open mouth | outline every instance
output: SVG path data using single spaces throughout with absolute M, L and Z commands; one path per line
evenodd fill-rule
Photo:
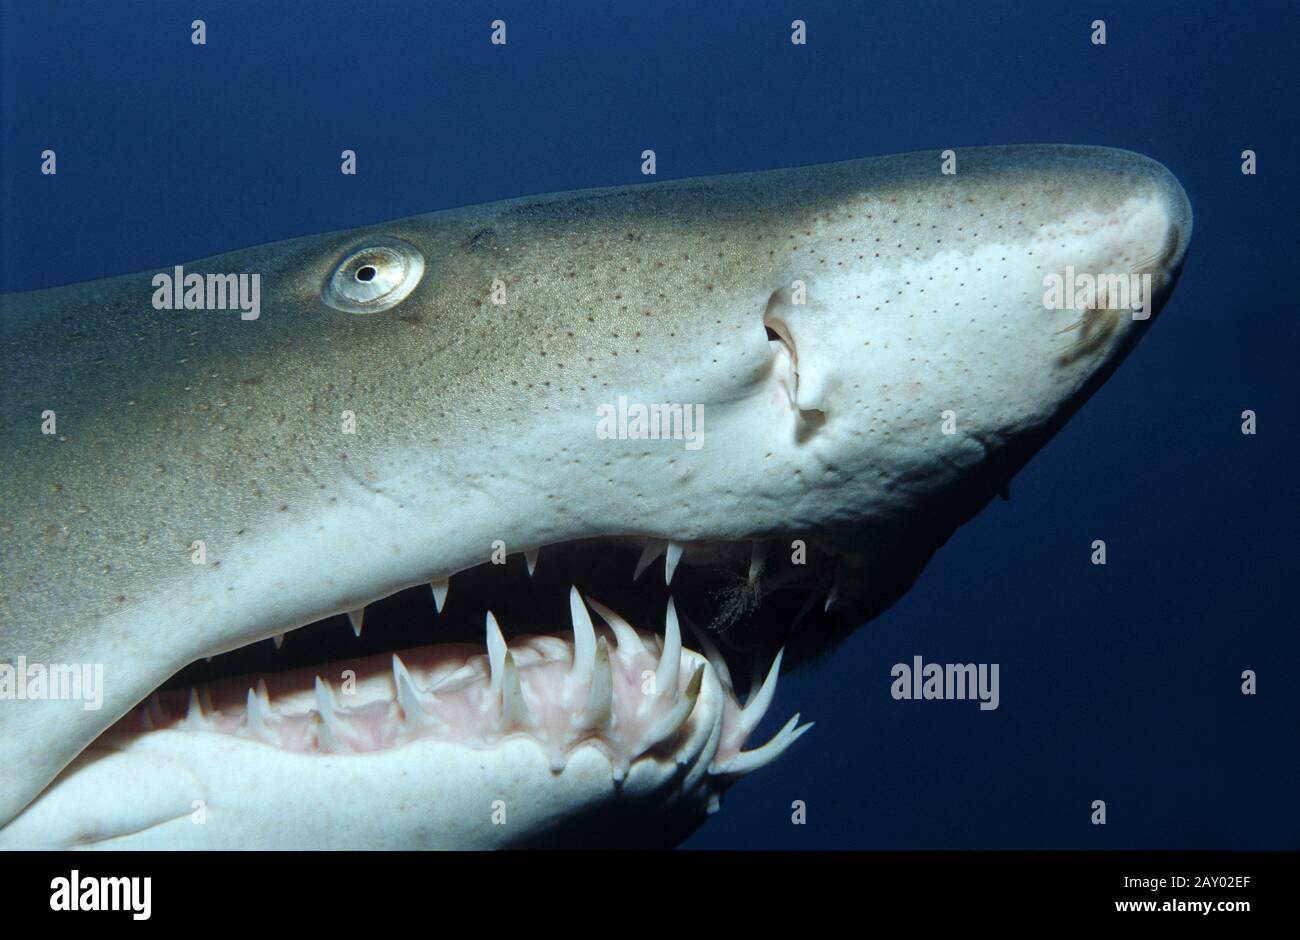
M 484 748 L 509 735 L 526 734 L 540 745 L 557 773 L 575 747 L 594 743 L 608 755 L 616 779 L 647 753 L 671 754 L 691 729 L 697 699 L 705 688 L 719 698 L 709 769 L 714 776 L 737 777 L 774 760 L 809 727 L 792 718 L 768 743 L 747 752 L 741 749 L 772 701 L 783 649 L 792 637 L 818 635 L 835 615 L 834 556 L 798 540 L 668 542 L 640 537 L 571 541 L 481 564 L 439 584 L 402 591 L 349 616 L 335 617 L 192 664 L 177 674 L 109 731 L 135 734 L 171 730 L 232 734 L 286 750 L 361 755 L 429 737 Z

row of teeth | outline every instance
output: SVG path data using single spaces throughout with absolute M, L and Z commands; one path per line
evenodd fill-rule
M 563 769 L 569 749 L 590 740 L 616 743 L 607 749 L 619 780 L 634 760 L 673 739 L 688 721 L 700 693 L 706 667 L 701 663 L 682 688 L 679 675 L 682 650 L 680 625 L 673 600 L 668 600 L 663 646 L 655 671 L 654 693 L 643 696 L 635 711 L 635 740 L 618 740 L 609 647 L 604 636 L 598 638 L 587 610 L 588 603 L 608 625 L 616 640 L 616 654 L 626 660 L 649 651 L 635 629 L 616 613 L 570 589 L 573 661 L 560 696 L 572 717 L 563 739 L 546 748 L 555 771 Z M 340 705 L 328 680 L 315 677 L 315 708 L 308 711 L 303 729 L 294 729 L 287 723 L 305 716 L 283 714 L 272 703 L 264 680 L 248 690 L 242 723 L 233 729 L 219 727 L 220 712 L 213 709 L 208 690 L 191 689 L 186 717 L 175 727 L 181 730 L 229 731 L 280 746 L 299 730 L 298 748 L 329 753 L 364 751 L 383 744 L 368 741 L 351 721 L 359 711 Z M 486 642 L 489 690 L 480 707 L 480 718 L 493 737 L 538 731 L 539 723 L 524 701 L 518 666 L 492 612 L 486 613 Z M 775 692 L 782 654 L 778 653 L 767 675 L 728 728 L 720 750 L 732 755 L 708 768 L 711 776 L 736 777 L 753 771 L 776 759 L 813 724 L 798 726 L 798 713 L 767 743 L 749 752 L 739 749 L 764 716 Z M 451 736 L 451 727 L 438 716 L 439 691 L 464 689 L 466 679 L 483 678 L 468 665 L 422 690 L 397 653 L 392 656 L 393 699 L 385 704 L 384 725 L 397 729 L 402 740 L 433 736 Z M 733 695 L 730 676 L 724 661 L 706 636 L 696 633 L 703 651 L 729 698 Z M 141 729 L 148 731 L 166 724 L 157 693 L 140 712 Z
M 649 566 L 662 556 L 665 562 L 664 569 L 665 586 L 671 586 L 674 574 L 685 551 L 686 543 L 649 537 L 644 546 L 633 573 L 633 582 L 637 581 Z M 756 584 L 766 565 L 768 542 L 756 540 L 752 542 L 751 556 L 747 576 L 748 584 L 752 587 Z M 450 578 L 431 581 L 430 585 L 436 611 L 440 614 L 445 604 L 450 590 Z M 358 638 L 363 634 L 365 607 L 346 612 L 354 633 Z M 839 586 L 839 575 L 838 570 L 824 602 L 823 610 L 828 612 L 838 600 Z M 524 551 L 528 574 L 532 577 L 537 567 L 540 550 L 535 548 Z M 281 633 L 273 637 L 275 648 L 280 650 L 285 640 L 285 634 Z

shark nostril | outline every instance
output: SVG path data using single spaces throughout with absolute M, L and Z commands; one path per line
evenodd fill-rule
M 768 341 L 782 343 L 792 362 L 797 365 L 797 350 L 790 327 L 779 317 L 774 312 L 774 308 L 779 302 L 779 294 L 774 294 L 764 315 L 764 324 Z
M 773 312 L 782 302 L 781 291 L 777 291 L 769 301 L 764 317 L 765 332 L 773 358 L 774 373 L 784 387 L 792 408 L 799 409 L 798 401 L 799 381 L 797 352 L 789 326 Z
M 772 294 L 765 309 L 763 320 L 777 375 L 784 386 L 792 407 L 799 413 L 805 432 L 821 427 L 826 419 L 824 403 L 827 379 L 824 369 L 818 369 L 815 362 L 806 358 L 801 367 L 799 351 L 788 321 L 780 314 L 791 310 L 791 296 L 789 290 L 782 288 Z

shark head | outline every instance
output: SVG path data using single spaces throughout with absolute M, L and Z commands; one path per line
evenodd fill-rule
M 955 168 L 929 153 L 505 201 L 232 252 L 174 269 L 3 297 L 6 433 L 14 444 L 2 488 L 0 671 L 0 846 L 419 847 L 674 843 L 701 823 L 731 783 L 780 755 L 809 727 L 792 718 L 763 746 L 749 740 L 773 699 L 780 670 L 825 652 L 904 593 L 934 551 L 998 492 L 1105 380 L 1154 320 L 1178 277 L 1192 228 L 1189 201 L 1169 171 L 1140 155 L 1101 148 L 1038 146 L 960 150 Z M 101 707 L 52 691 L 60 669 L 63 692 L 80 665 L 102 667 Z

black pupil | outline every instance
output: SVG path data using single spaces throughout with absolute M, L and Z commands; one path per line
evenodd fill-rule
M 357 270 L 355 277 L 358 281 L 367 282 L 371 281 L 376 275 L 376 270 L 373 266 L 367 265 Z

